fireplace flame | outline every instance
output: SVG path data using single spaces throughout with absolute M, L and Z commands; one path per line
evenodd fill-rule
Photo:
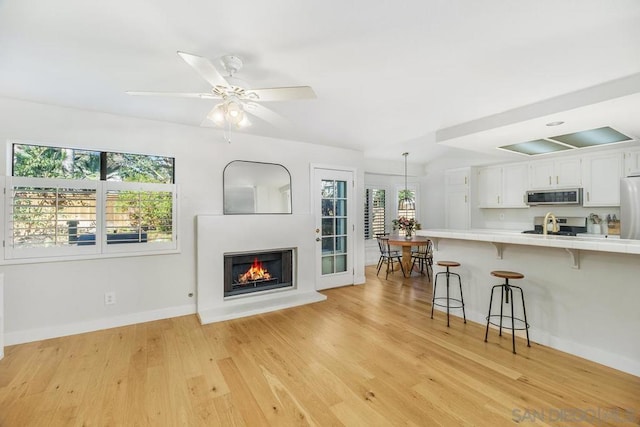
M 267 280 L 271 279 L 271 275 L 263 266 L 262 262 L 259 262 L 257 258 L 255 258 L 253 263 L 249 270 L 243 274 L 239 275 L 238 280 L 239 283 L 246 283 L 254 281 L 263 280 Z

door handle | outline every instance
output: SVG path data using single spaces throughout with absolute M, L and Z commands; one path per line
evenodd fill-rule
M 318 237 L 314 240 L 316 240 L 316 242 L 320 242 L 322 240 Z
M 319 233 L 320 231 L 319 227 L 318 229 L 317 227 L 315 230 L 316 233 Z

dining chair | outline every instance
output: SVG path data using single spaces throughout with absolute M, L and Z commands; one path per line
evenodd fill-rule
M 377 267 L 377 275 L 379 275 L 380 270 L 383 264 L 387 263 L 385 279 L 389 278 L 388 277 L 389 271 L 394 272 L 394 260 L 399 264 L 402 271 L 404 278 L 404 268 L 401 261 L 401 255 L 400 251 L 396 250 L 391 250 L 388 238 L 386 234 L 380 234 L 375 236 L 376 237 L 380 251 L 380 256 Z
M 433 244 L 430 239 L 426 244 L 418 247 L 416 251 L 412 252 L 412 260 L 411 271 L 413 271 L 415 265 L 417 260 L 420 271 L 423 275 L 425 270 L 430 281 L 431 277 L 430 269 L 432 269 L 433 263 Z

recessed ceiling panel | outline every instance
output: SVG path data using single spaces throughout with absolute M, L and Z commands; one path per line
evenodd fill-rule
M 627 141 L 633 139 L 609 127 L 603 127 L 599 128 L 562 135 L 548 138 L 577 148 L 581 148 Z
M 540 139 L 514 144 L 498 147 L 502 149 L 522 154 L 533 155 L 550 153 L 569 149 L 571 148 L 545 139 Z

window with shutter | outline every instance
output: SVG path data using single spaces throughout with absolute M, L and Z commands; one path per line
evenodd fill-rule
M 150 253 L 177 249 L 177 199 L 174 178 L 174 158 L 136 154 L 101 152 L 24 144 L 13 144 L 13 176 L 7 179 L 5 214 L 5 259 L 60 257 L 80 257 L 112 253 Z
M 365 217 L 364 221 L 365 239 L 374 239 L 376 235 L 385 233 L 385 222 L 386 218 L 385 211 L 386 211 L 385 190 L 376 188 L 367 188 L 365 191 Z

